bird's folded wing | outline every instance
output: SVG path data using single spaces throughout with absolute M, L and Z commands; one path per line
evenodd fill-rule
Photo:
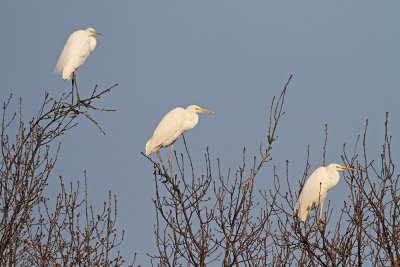
M 77 31 L 71 34 L 66 43 L 60 55 L 59 59 L 57 63 L 54 71 L 57 73 L 62 73 L 64 68 L 69 64 L 73 64 L 75 69 L 81 65 L 85 60 L 86 57 L 90 54 L 89 39 L 88 35 L 83 31 Z M 77 61 L 77 58 L 82 59 Z

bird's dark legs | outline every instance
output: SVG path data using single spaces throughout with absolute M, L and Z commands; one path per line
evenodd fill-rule
M 80 100 L 81 102 L 80 98 L 77 85 L 76 78 L 76 69 L 73 73 L 73 83 L 74 83 L 77 95 L 77 103 L 79 107 Z
M 72 102 L 71 105 L 74 105 L 74 93 L 75 81 L 73 76 L 72 81 L 72 92 L 71 97 L 72 101 L 71 99 Z
M 160 150 L 156 151 L 156 153 L 160 162 L 161 165 L 164 170 L 165 173 L 166 171 L 165 166 L 162 159 L 160 154 Z
M 169 165 L 170 169 L 171 177 L 173 176 L 172 163 L 172 158 L 173 144 L 170 146 L 169 161 Z
M 172 167 L 172 146 L 173 148 L 172 144 L 170 148 L 170 153 L 168 159 L 169 166 L 170 170 L 171 177 L 173 176 Z M 160 150 L 159 150 L 157 151 L 156 152 L 156 153 L 161 165 L 165 173 L 166 174 L 167 174 L 167 170 L 163 161 L 160 154 Z
M 164 165 L 160 154 L 160 150 L 157 150 L 156 153 L 161 164 Z

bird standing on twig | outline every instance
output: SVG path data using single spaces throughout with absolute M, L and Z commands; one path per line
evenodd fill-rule
M 145 148 L 146 155 L 150 155 L 155 152 L 159 158 L 162 163 L 161 157 L 159 153 L 161 147 L 171 146 L 170 151 L 170 155 L 169 160 L 171 165 L 172 150 L 173 144 L 179 137 L 183 133 L 194 128 L 198 123 L 199 118 L 197 113 L 205 113 L 214 114 L 214 112 L 209 110 L 204 109 L 196 105 L 191 105 L 185 109 L 178 107 L 172 110 L 165 115 L 159 123 L 154 132 L 152 137 L 147 141 Z
M 102 33 L 96 31 L 92 28 L 88 28 L 85 30 L 79 30 L 72 33 L 69 37 L 61 53 L 57 63 L 54 71 L 59 74 L 62 74 L 62 78 L 65 80 L 69 80 L 71 78 L 71 74 L 73 75 L 72 80 L 72 103 L 73 105 L 74 87 L 76 90 L 78 105 L 79 105 L 80 99 L 76 82 L 76 72 L 79 66 L 83 65 L 85 61 L 91 52 L 93 52 L 96 46 L 97 42 L 95 37 L 102 34 Z
M 299 220 L 304 221 L 307 219 L 311 210 L 319 206 L 319 214 L 318 218 L 320 223 L 322 216 L 323 204 L 329 190 L 335 186 L 339 181 L 340 176 L 339 171 L 347 170 L 354 171 L 354 169 L 349 167 L 342 166 L 338 164 L 330 164 L 326 167 L 320 167 L 315 170 L 310 176 L 305 183 L 300 193 L 298 201 L 295 210 L 296 210 L 296 214 Z

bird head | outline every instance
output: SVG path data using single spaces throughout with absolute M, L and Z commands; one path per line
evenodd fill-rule
M 215 114 L 215 112 L 213 112 L 213 111 L 202 108 L 196 105 L 192 105 L 188 107 L 187 106 L 186 110 L 196 113 L 204 113 Z
M 89 35 L 94 37 L 98 35 L 102 35 L 102 34 L 101 32 L 97 32 L 95 29 L 91 28 L 87 28 L 86 31 L 87 33 L 88 31 Z
M 328 165 L 331 166 L 337 171 L 345 171 L 343 170 L 355 171 L 355 169 L 353 168 L 348 167 L 337 164 L 332 164 Z

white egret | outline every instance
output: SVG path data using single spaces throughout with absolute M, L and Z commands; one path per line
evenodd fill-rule
M 199 118 L 197 113 L 205 113 L 214 114 L 214 112 L 209 110 L 204 109 L 196 105 L 191 105 L 185 109 L 178 107 L 168 112 L 161 120 L 155 130 L 152 137 L 147 141 L 145 148 L 146 155 L 150 155 L 156 152 L 161 162 L 159 151 L 162 147 L 171 146 L 170 156 L 172 156 L 172 146 L 174 142 L 178 139 L 180 135 L 186 131 L 193 129 L 198 123 Z
M 70 80 L 72 74 L 73 74 L 72 83 L 72 99 L 73 101 L 74 88 L 75 86 L 77 95 L 78 103 L 79 105 L 80 99 L 76 82 L 76 72 L 79 67 L 83 64 L 91 52 L 93 52 L 96 46 L 97 42 L 95 38 L 97 35 L 101 35 L 102 33 L 96 31 L 92 28 L 88 28 L 85 30 L 78 30 L 72 33 L 69 37 L 61 53 L 57 63 L 54 71 L 59 74 L 62 74 L 62 78 L 65 80 Z
M 296 208 L 298 218 L 302 221 L 306 220 L 311 210 L 319 206 L 320 211 L 318 218 L 320 222 L 322 217 L 323 204 L 329 190 L 334 187 L 338 183 L 340 176 L 338 171 L 349 170 L 354 171 L 354 169 L 336 164 L 330 164 L 326 167 L 320 167 L 315 170 L 310 176 L 305 183 L 300 193 Z

